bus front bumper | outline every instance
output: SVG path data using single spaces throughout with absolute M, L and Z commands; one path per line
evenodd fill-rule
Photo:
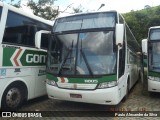
M 148 91 L 153 92 L 160 92 L 160 82 L 159 81 L 155 81 L 148 79 Z
M 56 99 L 68 101 L 82 102 L 89 103 L 97 104 L 112 105 L 117 105 L 120 101 L 120 94 L 118 90 L 118 87 L 117 86 L 109 88 L 104 89 L 88 90 L 78 90 L 64 89 L 58 88 L 58 87 L 46 84 L 47 89 L 48 97 L 52 99 Z

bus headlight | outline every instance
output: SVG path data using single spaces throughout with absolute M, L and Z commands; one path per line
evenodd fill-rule
M 117 81 L 110 81 L 112 82 L 108 82 L 100 83 L 98 87 L 100 89 L 104 88 L 108 88 L 112 87 L 117 86 Z
M 55 81 L 54 80 L 50 80 L 46 79 L 46 83 L 53 86 L 57 86 Z

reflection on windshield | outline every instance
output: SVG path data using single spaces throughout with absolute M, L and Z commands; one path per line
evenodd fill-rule
M 54 30 L 52 31 L 57 32 L 73 30 L 87 29 L 94 28 L 99 28 L 114 27 L 115 25 L 115 14 L 113 13 L 109 13 L 106 12 L 102 13 L 90 14 L 84 15 L 80 15 L 72 16 L 61 18 L 59 18 L 56 22 L 54 26 Z
M 151 43 L 152 49 L 150 57 L 151 61 L 151 69 L 155 71 L 160 72 L 160 43 Z
M 114 52 L 113 51 L 113 31 L 109 31 L 107 32 L 90 32 L 84 33 L 64 34 L 55 36 L 55 38 L 52 43 L 50 49 L 48 57 L 47 67 L 51 72 L 56 74 L 73 75 L 96 75 L 107 74 L 111 74 L 116 72 L 115 65 L 116 67 L 116 56 Z

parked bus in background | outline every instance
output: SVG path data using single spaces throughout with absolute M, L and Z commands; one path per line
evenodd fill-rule
M 49 98 L 62 100 L 82 102 L 99 104 L 114 105 L 119 103 L 122 99 L 127 97 L 129 91 L 133 86 L 139 78 L 140 71 L 140 57 L 136 54 L 140 52 L 140 48 L 136 40 L 124 19 L 118 12 L 114 11 L 110 11 L 106 12 L 98 12 L 77 14 L 69 16 L 57 18 L 55 22 L 51 36 L 51 40 L 49 40 L 49 47 L 47 61 L 47 82 L 46 80 L 47 91 Z M 42 32 L 37 32 L 37 48 L 40 48 L 39 43 Z
M 14 110 L 18 108 L 22 104 L 24 100 L 27 100 L 41 96 L 46 94 L 46 88 L 44 82 L 46 78 L 46 59 L 48 43 L 47 41 L 42 41 L 42 50 L 35 48 L 35 33 L 40 30 L 51 30 L 52 25 L 51 21 L 45 20 L 39 17 L 25 13 L 25 12 L 19 9 L 1 2 L 0 3 L 0 102 L 1 100 L 0 108 L 3 110 Z
M 149 30 L 148 34 L 148 38 L 142 41 L 142 50 L 143 54 L 145 54 L 146 55 L 148 59 L 146 60 L 147 62 L 147 67 L 146 71 L 147 73 L 148 89 L 149 92 L 160 92 L 160 86 L 159 88 L 160 84 L 160 26 L 156 26 L 154 27 L 150 27 Z

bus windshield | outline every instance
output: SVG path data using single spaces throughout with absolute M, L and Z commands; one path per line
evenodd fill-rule
M 48 53 L 47 70 L 52 73 L 58 75 L 97 75 L 112 74 L 116 72 L 116 53 L 114 52 L 114 48 L 113 39 L 114 31 L 99 31 L 95 32 L 76 32 L 69 34 L 61 34 L 57 35 L 55 34 L 51 43 L 50 46 Z
M 151 48 L 150 52 L 149 56 L 150 54 L 150 61 L 151 61 L 150 65 L 150 69 L 157 72 L 160 72 L 160 42 L 156 43 L 158 42 L 154 43 L 152 43 L 150 44 Z
M 150 40 L 160 40 L 160 29 L 154 29 L 150 31 Z
M 57 19 L 53 28 L 54 33 L 55 32 L 60 32 L 65 31 L 78 30 L 87 29 L 104 28 L 111 28 L 115 27 L 116 20 L 115 18 L 116 14 L 113 12 L 106 12 L 102 13 L 96 13 L 86 14 L 71 16 L 66 17 Z

